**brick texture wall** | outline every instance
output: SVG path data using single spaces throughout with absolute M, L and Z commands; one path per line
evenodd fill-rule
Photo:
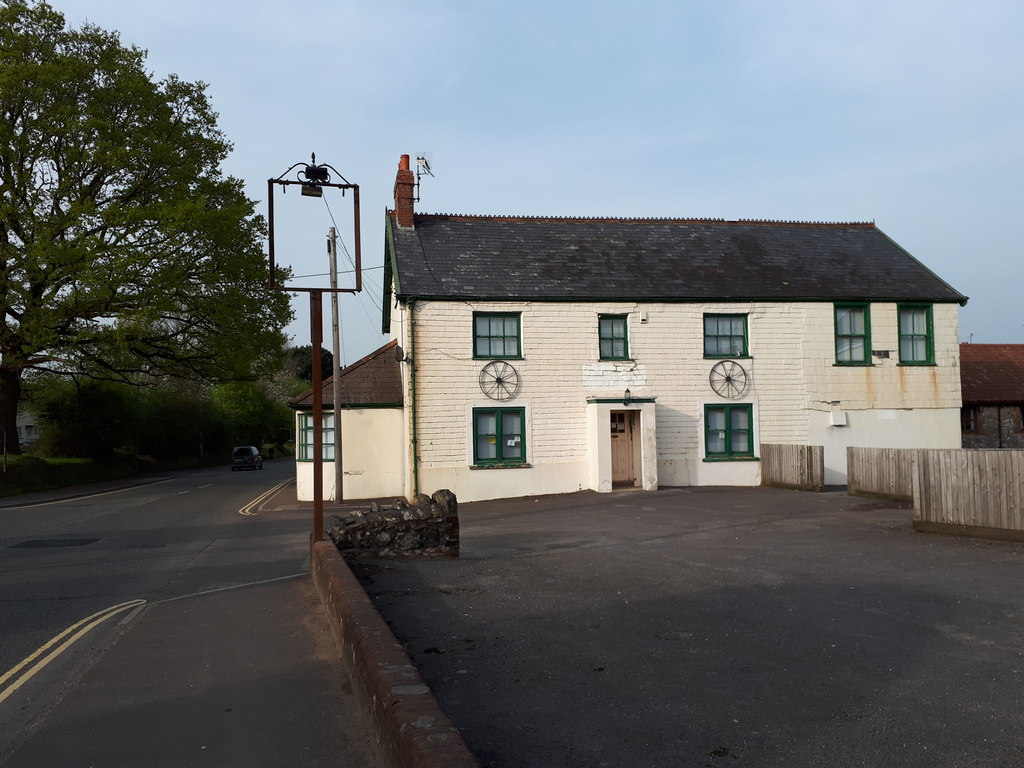
M 758 442 L 801 443 L 809 441 L 809 410 L 958 408 L 960 399 L 956 305 L 934 305 L 935 366 L 899 366 L 895 304 L 871 304 L 872 348 L 891 351 L 888 359 L 875 359 L 873 366 L 835 366 L 833 305 L 829 303 L 718 302 L 701 304 L 434 302 L 416 303 L 417 436 L 421 467 L 466 466 L 472 462 L 472 408 L 496 405 L 480 392 L 477 377 L 485 361 L 473 358 L 473 311 L 520 311 L 523 360 L 510 360 L 520 374 L 521 388 L 508 405 L 527 409 L 527 460 L 532 464 L 586 461 L 586 398 L 620 398 L 627 386 L 634 397 L 656 397 L 659 470 L 661 484 L 687 484 L 685 471 L 671 468 L 698 460 L 703 443 L 704 404 L 726 402 L 712 392 L 707 377 L 716 360 L 703 357 L 703 318 L 705 313 L 747 314 L 750 357 L 738 360 L 748 372 L 749 388 L 733 402 L 754 403 Z M 630 361 L 600 361 L 598 344 L 598 315 L 627 314 Z M 396 318 L 396 330 L 408 334 L 408 312 Z

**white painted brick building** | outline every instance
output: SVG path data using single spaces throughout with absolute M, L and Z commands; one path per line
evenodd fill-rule
M 395 186 L 396 209 L 387 218 L 385 326 L 403 349 L 405 495 L 448 488 L 463 500 L 633 487 L 758 484 L 760 443 L 816 444 L 825 446 L 826 484 L 844 484 L 846 446 L 959 447 L 960 384 L 957 309 L 967 300 L 871 225 L 703 220 L 558 219 L 414 214 L 408 157 L 403 156 Z

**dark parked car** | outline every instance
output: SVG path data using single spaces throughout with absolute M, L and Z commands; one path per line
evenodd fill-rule
M 244 469 L 262 469 L 263 463 L 263 459 L 257 447 L 253 446 L 239 446 L 232 449 L 231 468 L 232 471 Z

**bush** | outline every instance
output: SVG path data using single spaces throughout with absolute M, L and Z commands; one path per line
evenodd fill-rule
M 86 459 L 62 458 L 46 459 L 30 455 L 7 456 L 3 473 L 3 481 L 0 485 L 0 496 L 11 496 L 133 476 L 137 473 L 137 463 L 134 456 L 117 456 L 103 462 Z

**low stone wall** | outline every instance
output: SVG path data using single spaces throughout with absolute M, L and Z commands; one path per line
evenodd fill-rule
M 459 557 L 459 526 L 456 496 L 448 489 L 436 491 L 431 498 L 422 494 L 416 497 L 411 505 L 400 501 L 394 505 L 384 506 L 372 503 L 367 510 L 355 510 L 344 516 L 336 515 L 332 517 L 329 535 L 343 555 L 378 557 L 433 556 Z
M 311 542 L 311 566 L 313 583 L 330 617 L 330 622 L 342 649 L 343 658 L 358 696 L 369 715 L 370 722 L 388 768 L 480 768 L 453 723 L 445 716 L 436 699 L 338 551 L 329 541 Z

